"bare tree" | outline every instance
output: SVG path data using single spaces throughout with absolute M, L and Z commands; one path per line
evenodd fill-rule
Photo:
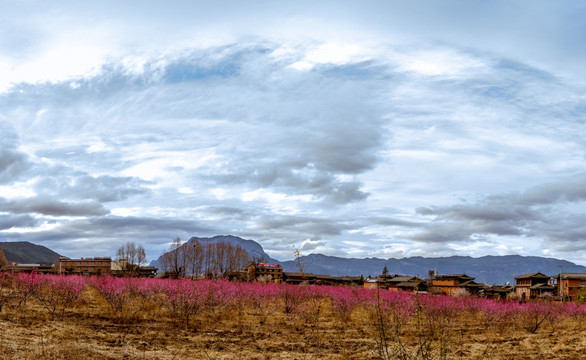
M 137 261 L 138 271 L 146 262 L 146 253 L 144 249 L 140 244 L 137 249 Z
M 203 248 L 200 242 L 196 238 L 189 243 L 185 245 L 186 249 L 185 254 L 188 260 L 187 262 L 189 266 L 188 272 L 193 276 L 200 276 L 202 273 L 203 258 L 204 256 L 203 252 Z
M 250 257 L 244 249 L 237 245 L 235 246 L 229 243 L 221 242 L 215 243 L 209 242 L 202 245 L 202 271 L 209 277 L 216 277 L 221 276 L 230 271 L 240 269 L 249 264 L 251 261 Z
M 246 251 L 239 246 L 235 246 L 224 242 L 206 242 L 202 244 L 196 238 L 182 245 L 180 238 L 176 238 L 171 245 L 168 252 L 164 253 L 161 259 L 161 264 L 165 272 L 170 276 L 175 278 L 182 277 L 187 275 L 198 276 L 204 275 L 212 278 L 221 276 L 230 271 L 242 268 L 250 264 L 251 259 Z
M 144 249 L 141 244 L 137 246 L 134 242 L 127 242 L 120 247 L 117 251 L 116 258 L 120 268 L 124 274 L 132 274 L 136 273 L 140 270 L 140 266 L 146 262 L 146 254 Z
M 296 247 L 294 252 L 295 260 L 295 265 L 302 276 L 303 277 L 305 277 L 305 260 L 302 256 L 301 252 Z
M 215 278 L 219 275 L 224 273 L 226 268 L 226 262 L 229 249 L 228 250 L 228 245 L 231 245 L 226 243 L 221 242 L 216 244 L 216 250 L 214 255 L 213 253 L 214 272 Z
M 174 278 L 184 277 L 186 273 L 189 254 L 186 250 L 189 247 L 183 245 L 180 238 L 178 236 L 171 244 L 168 252 L 164 253 L 162 257 L 162 264 L 165 271 L 169 275 Z
M 208 277 L 213 277 L 213 260 L 212 255 L 214 252 L 214 244 L 210 242 L 207 242 L 203 247 L 204 251 L 203 266 L 203 270 L 204 274 Z
M 251 263 L 251 259 L 248 253 L 244 249 L 239 246 L 236 246 L 235 249 L 234 260 L 233 265 L 231 268 L 232 270 L 236 269 L 240 269 L 243 268 Z

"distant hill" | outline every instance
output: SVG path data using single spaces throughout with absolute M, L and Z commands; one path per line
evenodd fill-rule
M 439 274 L 456 274 L 463 273 L 476 278 L 476 282 L 491 284 L 503 284 L 507 282 L 514 284 L 514 277 L 525 273 L 540 272 L 549 275 L 558 274 L 562 265 L 562 272 L 573 272 L 586 273 L 586 267 L 564 260 L 532 256 L 527 257 L 518 255 L 498 256 L 487 256 L 476 258 L 465 256 L 457 256 L 432 258 L 416 257 L 397 259 L 390 259 L 368 258 L 364 259 L 332 257 L 319 254 L 312 254 L 299 258 L 304 262 L 304 272 L 323 274 L 334 276 L 353 275 L 375 276 L 381 274 L 383 267 L 386 266 L 390 274 L 417 275 L 421 278 L 427 278 L 428 270 L 437 270 Z M 285 271 L 298 271 L 295 261 L 280 262 Z
M 464 273 L 477 279 L 475 281 L 490 284 L 504 284 L 508 282 L 514 284 L 514 277 L 525 273 L 540 272 L 549 275 L 558 274 L 561 266 L 563 272 L 571 272 L 586 273 L 586 267 L 564 260 L 532 256 L 509 255 L 505 256 L 487 256 L 476 258 L 465 256 L 437 257 L 433 258 L 415 257 L 396 259 L 367 258 L 363 259 L 353 258 L 344 258 L 319 254 L 311 254 L 300 258 L 304 268 L 304 272 L 334 276 L 341 276 L 345 275 L 354 276 L 375 276 L 381 274 L 385 265 L 390 274 L 417 275 L 421 278 L 426 278 L 429 270 L 437 270 L 439 274 L 457 274 Z M 261 259 L 265 262 L 281 264 L 286 272 L 295 272 L 299 271 L 296 261 L 280 261 L 272 258 L 264 252 L 262 246 L 253 240 L 246 240 L 236 236 L 228 235 L 206 238 L 192 238 L 182 246 L 188 246 L 196 239 L 201 243 L 210 242 L 225 242 L 239 246 L 246 250 L 252 259 Z M 158 260 L 151 261 L 151 266 L 159 267 L 161 256 Z
M 203 245 L 210 242 L 221 242 L 228 243 L 234 246 L 239 246 L 247 252 L 251 259 L 254 259 L 258 261 L 273 263 L 278 263 L 279 261 L 272 258 L 264 252 L 262 246 L 253 240 L 247 240 L 236 236 L 228 235 L 220 235 L 209 238 L 205 237 L 197 238 L 199 237 L 193 237 L 183 244 L 182 247 L 189 246 L 196 240 L 200 242 Z M 162 270 L 161 264 L 162 254 L 158 259 L 151 261 L 150 266 L 154 266 Z
M 5 256 L 8 262 L 17 262 L 23 264 L 43 264 L 48 265 L 53 264 L 55 259 L 56 259 L 62 256 L 44 246 L 38 245 L 28 242 L 0 242 L 0 246 L 4 250 Z

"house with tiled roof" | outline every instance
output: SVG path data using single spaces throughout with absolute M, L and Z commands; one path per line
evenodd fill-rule
M 381 275 L 374 278 L 370 278 L 365 280 L 364 287 L 371 289 L 382 289 L 394 291 L 400 291 L 398 290 L 407 291 L 427 291 L 427 282 L 422 281 L 415 276 L 395 275 Z
M 531 299 L 543 296 L 554 295 L 556 288 L 550 284 L 550 276 L 538 272 L 534 273 L 530 273 L 521 275 L 515 278 L 516 281 L 515 292 L 518 297 L 523 300 Z
M 457 295 L 466 292 L 472 294 L 477 294 L 483 288 L 484 284 L 478 284 L 473 280 L 476 279 L 465 274 L 447 274 L 445 275 L 434 275 L 431 279 L 431 284 L 429 287 L 430 292 L 435 293 L 443 293 L 449 295 Z
M 557 295 L 564 299 L 572 299 L 582 291 L 586 291 L 586 273 L 563 273 L 552 277 L 552 281 L 556 287 L 556 295 Z
M 355 286 L 362 285 L 363 279 L 361 276 L 341 276 L 339 277 L 324 275 L 310 273 L 290 272 L 285 272 L 283 275 L 283 281 L 288 284 L 292 284 L 296 285 L 301 284 L 324 285 L 337 286 Z
M 514 292 L 514 288 L 512 286 L 508 285 L 494 285 L 490 286 L 485 286 L 483 290 L 484 294 L 485 297 L 499 300 L 502 299 L 507 299 L 509 295 L 510 294 Z
M 251 279 L 257 280 L 263 278 L 270 282 L 279 283 L 283 282 L 283 269 L 280 264 L 254 263 L 247 266 L 247 270 Z

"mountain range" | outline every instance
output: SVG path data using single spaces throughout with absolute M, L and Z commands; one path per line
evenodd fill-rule
M 367 258 L 344 258 L 319 254 L 310 254 L 294 260 L 282 261 L 273 258 L 266 253 L 260 244 L 253 240 L 248 240 L 231 235 L 208 237 L 194 237 L 181 246 L 190 246 L 196 239 L 203 244 L 210 242 L 224 242 L 242 247 L 253 260 L 280 264 L 286 272 L 298 272 L 302 268 L 304 272 L 334 276 L 375 276 L 381 274 L 385 265 L 390 274 L 409 275 L 416 275 L 422 278 L 426 278 L 429 270 L 436 271 L 440 274 L 460 274 L 464 273 L 475 278 L 478 283 L 497 284 L 514 283 L 514 277 L 527 273 L 539 272 L 549 275 L 555 275 L 562 271 L 568 273 L 586 273 L 586 267 L 565 260 L 533 256 L 521 256 L 517 255 L 472 257 L 466 256 L 436 257 L 432 258 L 420 257 L 413 257 L 397 259 Z M 61 255 L 43 246 L 27 242 L 0 242 L 0 246 L 4 251 L 7 261 L 22 263 L 51 264 Z M 149 264 L 161 268 L 159 258 Z
M 560 272 L 586 273 L 586 267 L 564 260 L 533 256 L 508 255 L 504 256 L 485 256 L 476 258 L 468 256 L 436 257 L 432 258 L 420 257 L 412 257 L 399 259 L 365 258 L 344 258 L 319 254 L 311 254 L 287 261 L 280 261 L 271 257 L 265 253 L 261 245 L 253 240 L 246 240 L 236 236 L 228 235 L 222 235 L 209 238 L 199 238 L 193 237 L 182 246 L 188 246 L 196 239 L 201 243 L 210 242 L 224 242 L 242 247 L 252 259 L 270 263 L 279 263 L 283 268 L 285 272 L 298 272 L 302 266 L 304 272 L 334 276 L 375 276 L 381 274 L 385 265 L 391 274 L 410 275 L 416 275 L 422 278 L 426 278 L 429 270 L 436 271 L 440 274 L 460 274 L 464 273 L 475 278 L 478 283 L 497 284 L 514 283 L 514 277 L 527 273 L 539 272 L 549 275 L 554 275 Z M 160 258 L 153 261 L 149 264 L 160 268 Z

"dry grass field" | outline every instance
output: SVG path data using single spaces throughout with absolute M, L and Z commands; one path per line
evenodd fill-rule
M 0 353 L 3 359 L 32 359 L 37 360 L 70 359 L 375 359 L 383 358 L 412 359 L 586 359 L 586 326 L 584 317 L 566 317 L 553 324 L 543 322 L 534 333 L 528 330 L 520 319 L 505 319 L 501 322 L 488 324 L 481 313 L 452 314 L 435 324 L 417 315 L 402 322 L 366 306 L 357 306 L 347 313 L 341 315 L 327 298 L 307 300 L 298 311 L 286 313 L 281 299 L 276 299 L 262 308 L 251 304 L 229 305 L 204 309 L 193 317 L 187 325 L 153 302 L 136 301 L 128 306 L 124 313 L 117 312 L 90 286 L 84 290 L 82 299 L 66 310 L 64 316 L 53 319 L 38 301 L 32 298 L 18 308 L 13 304 L 6 304 L 0 316 Z M 415 351 L 425 345 L 426 353 Z

